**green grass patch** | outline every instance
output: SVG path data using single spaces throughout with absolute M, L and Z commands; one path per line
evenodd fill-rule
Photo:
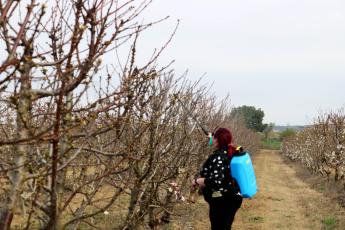
M 251 216 L 253 217 L 249 217 L 249 221 L 255 223 L 263 223 L 264 222 L 264 218 L 260 216 Z
M 332 216 L 328 216 L 330 217 L 326 217 L 323 221 L 323 223 L 325 227 L 325 229 L 329 230 L 334 229 L 336 228 L 337 222 L 336 218 Z
M 267 140 L 262 140 L 261 143 L 262 148 L 265 149 L 276 150 L 280 150 L 281 148 L 281 144 L 283 143 L 277 139 L 265 139 Z
M 275 228 L 276 226 L 276 229 L 280 229 L 286 227 L 284 224 L 280 223 L 276 224 Z
M 317 190 L 320 192 L 324 192 L 326 190 L 325 185 L 321 185 L 317 187 Z

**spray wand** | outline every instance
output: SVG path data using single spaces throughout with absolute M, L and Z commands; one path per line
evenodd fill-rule
M 174 99 L 175 99 L 180 103 L 182 107 L 190 116 L 196 123 L 201 129 L 205 135 L 209 138 L 209 145 L 212 145 L 213 140 L 213 136 L 211 132 L 210 133 L 206 127 L 205 129 L 205 126 L 201 124 L 194 114 L 188 109 L 178 96 L 178 93 L 173 95 Z M 193 203 L 195 203 L 195 194 L 197 191 L 197 187 L 195 186 L 194 185 L 191 189 L 188 200 L 189 201 Z M 197 179 L 199 175 L 199 173 L 197 173 L 194 177 L 194 179 Z

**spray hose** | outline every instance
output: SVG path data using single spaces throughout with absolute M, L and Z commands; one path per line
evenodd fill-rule
M 177 95 L 174 95 L 175 97 L 179 102 L 183 108 L 191 117 L 201 129 L 205 135 L 209 137 L 211 141 L 212 139 L 212 135 L 199 121 L 185 105 L 180 99 Z

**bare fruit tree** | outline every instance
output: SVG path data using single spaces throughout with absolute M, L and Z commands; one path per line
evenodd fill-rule
M 176 203 L 184 199 L 182 195 L 189 189 L 190 179 L 198 170 L 202 162 L 212 150 L 206 144 L 205 138 L 193 116 L 212 130 L 220 125 L 232 128 L 238 141 L 256 151 L 258 144 L 256 135 L 245 129 L 241 122 L 231 120 L 228 115 L 229 111 L 227 100 L 217 105 L 215 97 L 208 94 L 208 89 L 197 82 L 188 82 L 185 77 L 176 78 L 168 66 L 159 68 L 157 61 L 161 53 L 168 44 L 171 38 L 142 65 L 136 63 L 137 42 L 142 32 L 163 19 L 148 23 L 139 23 L 141 14 L 152 1 L 126 0 L 122 1 L 106 0 L 5 1 L 1 0 L 0 5 L 0 163 L 0 229 L 78 229 L 83 228 L 110 229 L 135 229 L 140 226 L 155 229 L 170 222 Z M 176 193 L 176 184 L 180 185 L 180 193 Z
M 299 160 L 313 173 L 321 174 L 327 178 L 329 182 L 332 178 L 337 183 L 342 183 L 345 189 L 345 154 L 344 150 L 345 140 L 345 117 L 343 109 L 336 112 L 330 112 L 319 115 L 312 126 L 300 132 L 295 136 L 285 141 L 283 145 L 283 154 L 294 160 Z
M 103 0 L 85 1 L 70 1 L 66 0 L 49 2 L 30 0 L 32 1 L 0 1 L 0 24 L 1 47 L 5 48 L 5 53 L 2 53 L 0 70 L 1 104 L 10 115 L 4 117 L 2 127 L 4 133 L 1 137 L 0 144 L 9 150 L 11 157 L 4 159 L 2 171 L 7 184 L 1 212 L 1 229 L 8 229 L 16 215 L 23 212 L 28 215 L 26 229 L 30 228 L 31 219 L 35 218 L 44 228 L 59 228 L 61 216 L 71 199 L 63 200 L 64 188 L 69 172 L 69 164 L 80 156 L 91 143 L 91 139 L 107 132 L 125 119 L 133 103 L 144 89 L 142 86 L 157 76 L 153 70 L 153 64 L 160 52 L 156 53 L 142 68 L 135 65 L 136 40 L 141 32 L 154 23 L 141 24 L 137 22 L 139 16 L 149 3 L 145 1 L 107 1 Z M 129 51 L 129 59 L 116 70 L 102 69 L 102 57 L 111 52 L 111 56 L 116 57 L 116 49 L 127 44 Z M 105 175 L 100 175 L 97 177 L 85 179 L 85 183 L 100 182 Z M 117 113 L 116 119 L 103 122 L 109 114 Z M 42 213 L 37 214 L 36 209 Z

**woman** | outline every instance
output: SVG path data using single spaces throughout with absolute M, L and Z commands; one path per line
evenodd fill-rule
M 208 158 L 205 162 L 200 172 L 200 177 L 196 179 L 192 182 L 192 185 L 201 187 L 204 198 L 209 205 L 209 214 L 212 230 L 228 230 L 230 229 L 237 211 L 240 207 L 242 203 L 242 198 L 237 187 L 231 177 L 230 166 L 230 160 L 235 148 L 231 145 L 232 141 L 232 134 L 227 128 L 219 128 L 215 133 L 213 137 L 213 144 L 215 145 L 216 149 Z

